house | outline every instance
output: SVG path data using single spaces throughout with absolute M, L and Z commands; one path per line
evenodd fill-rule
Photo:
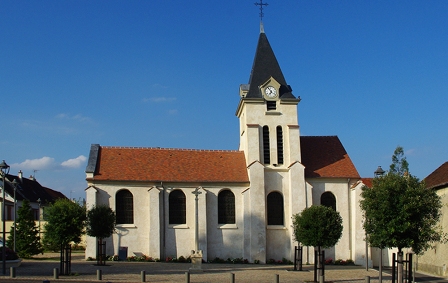
M 6 174 L 5 183 L 5 218 L 7 227 L 5 231 L 8 237 L 10 229 L 15 219 L 17 211 L 21 206 L 24 200 L 28 200 L 34 212 L 35 218 L 37 220 L 42 219 L 43 212 L 44 208 L 57 199 L 62 198 L 66 198 L 62 193 L 43 186 L 32 176 L 28 178 L 23 177 L 23 173 L 19 171 L 18 175 Z M 3 193 L 0 198 L 3 202 Z
M 301 100 L 287 83 L 263 28 L 261 28 L 248 84 L 241 84 L 239 90 L 239 103 L 236 107 L 236 115 L 239 120 L 240 147 L 235 150 L 198 150 L 190 149 L 118 147 L 92 144 L 86 170 L 86 202 L 88 210 L 97 205 L 107 205 L 116 212 L 117 220 L 116 233 L 106 240 L 106 254 L 111 255 L 126 251 L 126 256 L 143 253 L 154 258 L 189 256 L 192 250 L 201 250 L 204 260 L 235 258 L 243 258 L 251 262 L 264 263 L 271 260 L 294 259 L 294 246 L 298 245 L 293 236 L 292 225 L 292 216 L 313 205 L 322 204 L 335 208 L 342 215 L 344 228 L 342 237 L 334 248 L 327 250 L 326 256 L 331 258 L 352 259 L 359 264 L 365 263 L 365 245 L 358 199 L 362 181 L 346 150 L 337 136 L 301 136 L 298 120 L 298 105 Z M 96 258 L 96 239 L 87 236 L 86 257 Z M 304 252 L 304 261 L 314 262 L 313 248 L 307 247 Z
M 442 204 L 441 215 L 439 222 L 440 227 L 444 233 L 448 233 L 448 162 L 446 162 L 426 177 L 424 181 L 427 189 L 436 190 L 437 194 L 441 197 Z M 418 256 L 417 265 L 417 270 L 426 272 L 442 276 L 447 276 L 448 254 L 448 247 L 446 243 L 435 243 L 434 248 L 427 250 L 422 256 Z

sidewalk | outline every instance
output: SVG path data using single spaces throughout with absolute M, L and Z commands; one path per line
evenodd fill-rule
M 96 261 L 85 261 L 83 256 L 73 254 L 71 269 L 73 276 L 59 276 L 59 280 L 53 278 L 53 270 L 59 267 L 59 260 L 24 260 L 21 266 L 16 269 L 16 278 L 10 278 L 9 268 L 5 276 L 0 275 L 0 282 L 22 283 L 27 282 L 43 282 L 47 280 L 51 282 L 109 282 L 113 283 L 124 282 L 142 282 L 141 272 L 146 271 L 145 282 L 186 282 L 186 273 L 192 265 L 188 263 L 166 263 L 144 262 L 107 262 L 107 266 L 96 266 Z M 304 271 L 293 271 L 293 265 L 267 265 L 245 264 L 204 264 L 202 266 L 203 272 L 190 273 L 190 282 L 231 282 L 232 273 L 236 283 L 245 282 L 276 282 L 277 274 L 280 282 L 308 282 L 313 280 L 313 266 L 304 266 Z M 366 276 L 370 276 L 370 283 L 378 282 L 378 271 L 371 269 L 367 272 L 364 267 L 354 266 L 326 266 L 325 275 L 326 282 L 339 282 L 348 283 L 353 282 L 364 283 Z M 383 283 L 392 282 L 389 274 L 383 274 Z M 442 279 L 432 277 L 432 282 L 448 282 Z M 97 280 L 97 270 L 102 272 L 102 281 Z M 420 283 L 422 278 L 417 277 Z

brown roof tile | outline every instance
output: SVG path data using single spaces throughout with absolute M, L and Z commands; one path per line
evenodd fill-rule
M 444 186 L 448 186 L 448 162 L 446 162 L 443 164 L 424 179 L 426 187 L 429 188 L 436 188 L 436 189 Z
M 360 178 L 360 176 L 342 144 L 337 136 L 302 136 L 300 140 L 301 141 L 302 163 L 305 167 L 305 178 L 329 177 L 332 178 L 338 177 L 351 178 Z
M 121 147 L 105 147 L 101 146 L 99 152 L 97 166 L 94 178 L 96 180 L 149 181 L 182 182 L 249 182 L 246 166 L 244 153 L 240 151 L 187 150 L 183 149 L 143 148 Z

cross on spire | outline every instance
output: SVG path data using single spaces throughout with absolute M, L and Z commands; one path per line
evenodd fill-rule
M 268 6 L 268 3 L 263 3 L 263 0 L 259 0 L 261 1 L 259 3 L 255 2 L 257 3 L 253 3 L 258 6 L 260 6 L 260 11 L 259 16 L 260 14 L 260 19 L 262 22 L 263 15 L 264 17 L 263 9 L 264 7 L 262 6 Z

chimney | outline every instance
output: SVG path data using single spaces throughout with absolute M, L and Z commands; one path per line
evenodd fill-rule
M 20 169 L 18 173 L 18 177 L 20 181 L 21 182 L 22 182 L 23 174 L 23 173 Z

